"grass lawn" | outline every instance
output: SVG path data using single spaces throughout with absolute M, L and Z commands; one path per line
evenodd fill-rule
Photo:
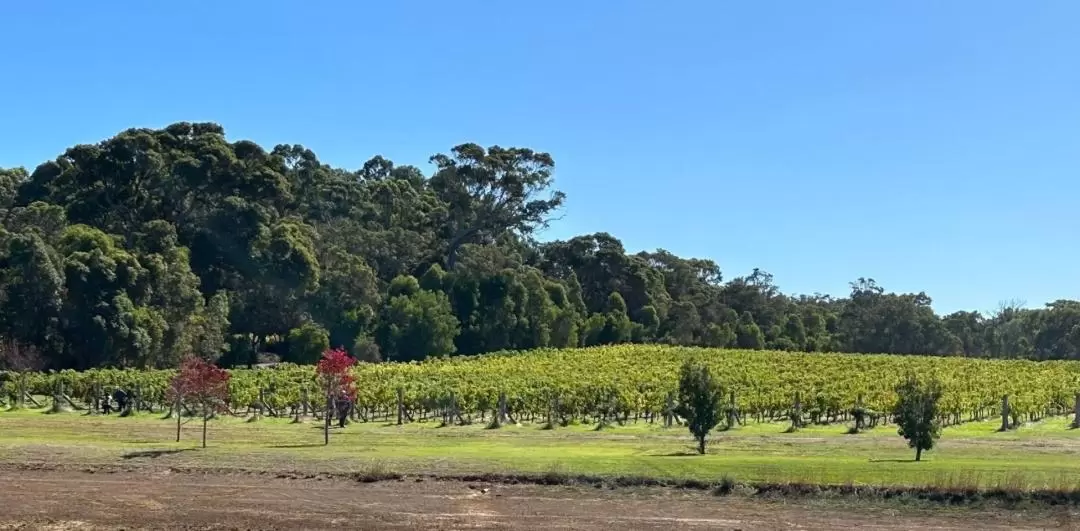
M 481 426 L 439 427 L 435 423 L 397 425 L 359 423 L 332 430 L 329 448 L 322 445 L 321 424 L 314 420 L 292 425 L 289 420 L 265 418 L 251 423 L 234 417 L 210 421 L 208 449 L 198 448 L 202 422 L 185 419 L 181 443 L 175 443 L 175 421 L 144 413 L 130 418 L 87 416 L 81 413 L 46 414 L 38 410 L 0 412 L 0 462 L 44 463 L 67 465 L 106 465 L 148 462 L 161 466 L 219 467 L 296 472 L 354 472 L 378 469 L 406 473 L 445 474 L 484 473 L 551 473 L 714 480 L 726 477 L 739 482 L 789 482 L 886 485 L 922 485 L 943 487 L 1080 488 L 1080 430 L 1069 430 L 1067 418 L 1054 418 L 1005 433 L 996 433 L 997 422 L 973 423 L 945 429 L 937 447 L 918 462 L 891 425 L 856 435 L 846 435 L 846 426 L 814 426 L 789 434 L 781 424 L 755 424 L 712 435 L 708 456 L 694 456 L 694 442 L 684 427 L 666 429 L 642 423 L 595 431 L 592 426 L 572 426 L 548 431 L 529 424 L 488 430 Z

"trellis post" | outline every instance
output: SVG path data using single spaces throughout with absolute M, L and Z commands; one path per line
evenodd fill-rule
M 1072 422 L 1072 428 L 1080 428 L 1080 393 L 1076 393 L 1074 400 L 1074 418 Z
M 792 424 L 791 428 L 793 431 L 802 427 L 802 418 L 801 399 L 799 391 L 795 391 L 794 397 L 792 417 Z
M 397 389 L 397 425 L 402 425 L 403 421 L 404 413 L 404 393 L 403 388 L 399 387 Z
M 1006 394 L 1002 396 L 1001 415 L 1002 423 L 999 431 L 1006 431 L 1010 429 L 1010 412 L 1009 396 L 1010 395 Z
M 500 391 L 498 405 L 498 424 L 501 425 L 507 421 L 508 414 L 507 411 L 507 400 L 506 395 L 504 391 Z
M 670 391 L 666 397 L 665 401 L 664 418 L 664 427 L 669 428 L 673 425 L 674 417 L 674 400 L 673 395 Z

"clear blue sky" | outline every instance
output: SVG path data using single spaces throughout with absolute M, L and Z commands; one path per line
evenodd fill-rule
M 1017 298 L 1035 306 L 1059 298 L 1079 298 L 1080 224 L 1080 3 L 1071 0 L 1028 2 L 910 0 L 891 2 L 702 1 L 386 2 L 337 1 L 101 2 L 35 0 L 0 2 L 0 166 L 34 166 L 76 143 L 94 142 L 133 126 L 160 127 L 176 121 L 216 121 L 235 139 L 248 138 L 263 144 L 302 143 L 332 165 L 353 169 L 375 154 L 426 167 L 427 156 L 466 141 L 549 150 L 557 161 L 557 185 L 569 195 L 564 218 L 545 234 L 548 239 L 606 230 L 620 238 L 630 251 L 659 248 L 718 261 L 727 279 L 763 267 L 788 292 L 845 294 L 848 282 L 865 275 L 896 291 L 927 290 L 939 311 L 994 308 L 1000 300 Z

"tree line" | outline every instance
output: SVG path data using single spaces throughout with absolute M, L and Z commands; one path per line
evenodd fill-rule
M 566 196 L 554 188 L 552 155 L 530 149 L 463 144 L 431 157 L 431 173 L 376 156 L 356 170 L 331 167 L 302 145 L 279 145 L 268 150 L 250 141 L 228 141 L 222 127 L 212 123 L 177 123 L 161 129 L 131 129 L 94 145 L 77 145 L 32 170 L 0 168 L 0 364 L 31 368 L 174 367 L 189 354 L 227 366 L 252 364 L 271 359 L 313 364 L 327 348 L 341 346 L 358 359 L 402 361 L 512 349 L 585 346 L 634 342 L 776 350 L 955 355 L 1002 358 L 1073 359 L 1080 357 L 1080 302 L 1061 300 L 1036 310 L 1007 305 L 987 316 L 973 311 L 937 316 L 926 293 L 890 293 L 870 279 L 857 279 L 846 297 L 783 294 L 766 271 L 757 270 L 726 280 L 713 260 L 680 257 L 666 251 L 629 253 L 618 239 L 607 233 L 586 234 L 563 241 L 538 241 L 535 234 L 560 212 Z

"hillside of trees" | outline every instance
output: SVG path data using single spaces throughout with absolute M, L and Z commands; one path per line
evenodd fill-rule
M 1041 309 L 1004 308 L 990 316 L 969 311 L 936 316 L 925 293 L 889 293 L 870 279 L 856 279 L 847 298 L 782 294 L 764 270 L 726 279 L 714 261 L 679 257 L 665 251 L 630 253 L 610 233 L 587 234 L 564 241 L 538 242 L 533 234 L 560 211 L 565 196 L 553 188 L 554 158 L 529 149 L 464 144 L 432 157 L 432 174 L 376 156 L 355 171 L 330 167 L 301 145 L 279 145 L 269 150 L 249 141 L 229 142 L 222 127 L 211 123 L 177 123 L 160 130 L 132 129 L 95 145 L 78 145 L 33 170 L 0 168 L 0 334 L 4 339 L 0 365 L 33 365 L 37 368 L 172 367 L 190 353 L 226 365 L 249 365 L 269 358 L 311 363 L 327 346 L 343 346 L 360 359 L 399 361 L 502 350 L 636 342 L 778 350 L 957 355 L 1004 358 L 1073 359 L 1080 357 L 1080 301 L 1056 301 Z

